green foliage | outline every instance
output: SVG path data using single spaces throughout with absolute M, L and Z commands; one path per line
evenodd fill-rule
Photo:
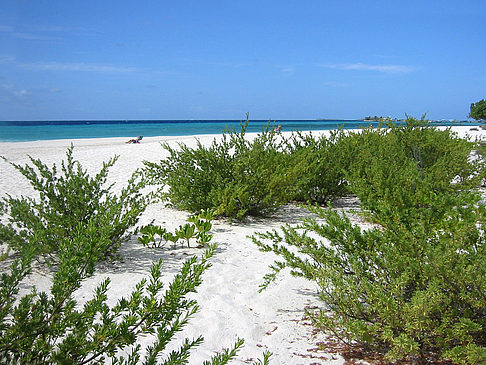
M 263 359 L 258 359 L 258 360 L 253 362 L 253 365 L 269 365 L 271 356 L 273 355 L 271 352 L 267 351 L 266 350 L 263 354 Z
M 329 331 L 344 341 L 356 341 L 378 352 L 382 352 L 390 359 L 405 359 L 417 356 L 424 361 L 435 354 L 463 363 L 478 364 L 469 358 L 477 359 L 486 355 L 486 245 L 483 226 L 477 223 L 485 221 L 485 207 L 469 205 L 470 201 L 463 207 L 449 210 L 447 218 L 433 228 L 417 221 L 412 229 L 399 223 L 392 226 L 363 230 L 352 224 L 348 218 L 334 211 L 312 208 L 313 212 L 325 220 L 325 225 L 311 219 L 294 228 L 288 226 L 282 227 L 283 235 L 276 232 L 268 232 L 252 238 L 263 251 L 273 251 L 284 259 L 272 265 L 272 272 L 266 276 L 263 287 L 267 286 L 283 268 L 289 267 L 294 275 L 302 276 L 317 283 L 321 289 L 319 295 L 327 307 L 314 317 L 316 326 L 325 331 Z
M 469 158 L 473 144 L 456 136 L 449 130 L 440 130 L 428 126 L 424 120 L 418 121 L 410 117 L 404 127 L 391 123 L 387 124 L 387 128 L 366 129 L 359 133 L 350 134 L 345 142 L 356 157 L 350 161 L 346 174 L 352 192 L 356 194 L 366 209 L 376 213 L 374 217 L 380 219 L 379 224 L 385 224 L 385 220 L 400 220 L 405 224 L 411 224 L 418 219 L 430 223 L 443 218 L 448 206 L 455 205 L 458 195 L 465 194 L 470 190 L 479 186 L 481 178 L 480 172 L 484 167 L 484 161 L 478 160 L 472 162 Z
M 153 247 L 160 247 L 169 241 L 172 237 L 168 231 L 165 228 L 151 224 L 141 227 L 140 232 L 142 235 L 137 238 L 138 242 L 142 243 L 144 246 Z
M 7 246 L 7 249 L 1 249 L 0 252 L 0 262 L 3 261 L 8 258 L 10 253 L 10 250 Z
M 366 129 L 342 139 L 344 151 L 354 157 L 344 169 L 350 191 L 356 194 L 362 203 L 363 215 L 376 224 L 373 228 L 364 230 L 353 224 L 345 215 L 315 207 L 310 208 L 324 223 L 309 218 L 296 227 L 284 226 L 281 234 L 275 231 L 253 236 L 253 241 L 264 251 L 272 251 L 282 258 L 271 266 L 272 271 L 266 275 L 262 289 L 269 285 L 283 268 L 290 268 L 291 273 L 316 282 L 320 288 L 319 295 L 327 308 L 313 316 L 316 326 L 344 341 L 356 342 L 393 360 L 402 360 L 426 363 L 438 357 L 462 364 L 478 364 L 486 361 L 486 239 L 484 227 L 486 206 L 478 204 L 480 197 L 476 192 L 484 173 L 484 161 L 469 159 L 473 144 L 458 138 L 448 130 L 440 131 L 430 127 L 423 121 L 409 119 L 404 127 L 388 123 L 388 128 Z
M 469 117 L 478 120 L 486 120 L 486 100 L 483 99 L 475 103 L 472 103 L 470 107 L 470 112 Z
M 55 166 L 50 169 L 39 160 L 30 159 L 39 172 L 32 167 L 13 165 L 27 177 L 40 197 L 40 202 L 27 198 L 16 199 L 9 197 L 0 202 L 0 212 L 10 220 L 1 230 L 1 239 L 14 247 L 16 258 L 8 270 L 0 275 L 0 363 L 15 364 L 99 364 L 107 362 L 114 364 L 186 364 L 191 350 L 202 342 L 204 338 L 186 339 L 178 349 L 170 351 L 166 350 L 176 333 L 181 330 L 198 308 L 196 301 L 186 296 L 195 291 L 202 281 L 202 275 L 210 266 L 209 259 L 214 255 L 215 245 L 209 245 L 200 261 L 195 256 L 188 260 L 165 289 L 161 279 L 161 261 L 151 268 L 150 278 L 138 282 L 128 298 L 120 298 L 116 305 L 108 307 L 107 296 L 110 280 L 106 279 L 95 290 L 92 298 L 83 303 L 77 303 L 74 295 L 85 279 L 93 275 L 97 262 L 115 250 L 127 228 L 134 224 L 148 202 L 138 191 L 143 185 L 132 177 L 130 185 L 117 197 L 101 186 L 106 182 L 106 174 L 117 158 L 104 164 L 102 171 L 92 180 L 78 163 L 72 159 L 72 147 L 67 151 L 67 162 L 63 162 L 60 177 Z M 50 292 L 40 292 L 34 287 L 29 294 L 19 296 L 19 287 L 31 272 L 32 260 L 41 253 L 55 253 L 56 263 Z M 233 347 L 215 355 L 207 364 L 225 364 L 234 357 L 243 340 L 238 340 Z M 154 340 L 146 349 L 145 359 L 141 359 L 141 346 L 137 343 L 142 336 L 151 336 Z M 148 235 L 164 234 L 163 230 L 152 225 L 141 229 Z
M 115 164 L 117 157 L 110 159 L 94 177 L 90 177 L 78 161 L 73 158 L 73 145 L 66 151 L 66 160 L 62 162 L 60 170 L 55 164 L 50 168 L 40 160 L 30 157 L 31 165 L 23 166 L 11 163 L 29 182 L 39 196 L 38 200 L 28 197 L 17 198 L 10 196 L 3 198 L 3 208 L 0 212 L 2 216 L 7 216 L 9 223 L 0 225 L 0 240 L 17 250 L 26 245 L 34 247 L 37 254 L 49 254 L 53 259 L 59 250 L 59 243 L 66 239 L 73 239 L 79 230 L 79 225 L 86 227 L 90 225 L 99 227 L 100 234 L 107 235 L 106 245 L 100 254 L 104 256 L 114 254 L 123 240 L 130 234 L 129 230 L 136 224 L 141 214 L 149 203 L 149 198 L 141 193 L 144 183 L 138 173 L 134 173 L 130 178 L 127 186 L 117 195 L 111 192 L 112 186 L 106 186 L 108 171 Z
M 185 341 L 182 347 L 169 353 L 164 352 L 174 335 L 183 328 L 198 308 L 196 301 L 186 297 L 188 293 L 195 292 L 201 281 L 203 272 L 210 266 L 209 259 L 214 253 L 214 246 L 209 247 L 199 262 L 195 256 L 186 261 L 179 272 L 164 292 L 161 280 L 161 261 L 151 268 L 150 280 L 141 280 L 128 298 L 122 298 L 111 309 L 106 303 L 109 278 L 98 286 L 93 297 L 80 307 L 72 295 L 81 285 L 82 280 L 92 275 L 98 258 L 92 252 L 102 249 L 107 243 L 100 242 L 99 229 L 92 224 L 86 226 L 80 225 L 72 238 L 66 238 L 59 246 L 59 267 L 54 276 L 50 293 L 32 291 L 15 302 L 19 283 L 30 271 L 30 263 L 34 253 L 25 251 L 12 265 L 10 272 L 2 274 L 0 296 L 0 359 L 2 363 L 50 364 L 59 363 L 103 363 L 108 360 L 115 364 L 160 364 L 186 363 L 190 350 L 202 342 L 202 337 Z M 140 345 L 136 344 L 137 339 L 148 334 L 154 336 L 154 342 L 148 347 L 144 362 L 140 361 Z M 225 350 L 221 361 L 212 360 L 210 364 L 226 364 L 236 353 L 237 348 L 243 344 L 240 339 L 232 350 Z M 121 358 L 119 351 L 126 351 L 128 355 Z
M 190 246 L 190 240 L 195 238 L 198 247 L 204 247 L 208 245 L 214 236 L 208 232 L 213 228 L 211 221 L 214 217 L 214 215 L 209 209 L 196 215 L 189 217 L 187 223 L 178 227 L 174 233 L 169 232 L 163 227 L 151 224 L 144 226 L 140 229 L 141 236 L 138 237 L 138 241 L 145 246 L 155 248 L 155 247 L 160 248 L 170 241 L 174 243 L 174 246 L 180 240 L 185 240 L 189 248 Z
M 449 130 L 440 130 L 430 127 L 424 119 L 418 120 L 409 117 L 404 125 L 386 120 L 382 121 L 380 128 L 368 128 L 359 132 L 333 131 L 329 137 L 323 135 L 317 138 L 310 133 L 294 133 L 288 138 L 267 128 L 252 141 L 246 137 L 246 124 L 242 125 L 241 132 L 225 132 L 220 141 L 214 140 L 210 147 L 205 147 L 198 141 L 197 147 L 193 149 L 181 144 L 178 149 L 163 144 L 170 156 L 159 163 L 145 162 L 147 174 L 152 178 L 153 182 L 168 185 L 167 197 L 174 205 L 192 212 L 211 208 L 216 214 L 236 218 L 270 213 L 283 204 L 293 200 L 322 204 L 352 191 L 372 210 L 377 197 L 413 206 L 412 202 L 403 201 L 412 197 L 401 197 L 396 189 L 404 183 L 413 193 L 420 184 L 430 197 L 439 192 L 461 191 L 477 184 L 480 161 L 466 163 L 472 148 L 471 143 L 457 137 Z M 402 173 L 403 168 L 411 170 L 408 175 Z M 458 180 L 452 185 L 452 179 Z
M 300 201 L 316 203 L 322 204 L 336 197 L 345 195 L 347 192 L 347 182 L 345 178 L 345 172 L 348 162 L 353 156 L 350 155 L 350 150 L 346 144 L 346 133 L 342 130 L 331 131 L 330 138 L 323 135 L 317 138 L 310 133 L 305 134 L 298 132 L 292 135 L 287 141 L 288 145 L 290 163 L 295 167 L 299 177 L 295 182 L 296 185 L 294 199 Z
M 186 224 L 179 226 L 175 233 L 178 238 L 185 239 L 187 243 L 187 246 L 190 247 L 190 239 L 194 238 L 195 236 L 195 230 L 196 230 L 194 225 L 189 223 L 186 223 Z
M 215 215 L 213 211 L 209 209 L 205 209 L 207 210 L 202 210 L 196 215 L 190 218 L 198 219 L 201 219 L 209 222 L 215 219 Z
M 171 154 L 168 158 L 157 163 L 145 162 L 147 175 L 151 177 L 154 183 L 159 183 L 170 186 L 167 196 L 172 204 L 180 208 L 195 212 L 205 209 L 212 209 L 216 215 L 240 219 L 246 215 L 260 215 L 272 212 L 291 197 L 296 174 L 288 161 L 280 134 L 269 130 L 268 127 L 252 141 L 246 138 L 247 121 L 241 127 L 241 132 L 229 131 L 224 133 L 220 141 L 214 140 L 210 147 L 204 147 L 198 140 L 197 147 L 193 149 L 181 144 L 177 150 L 166 144 L 162 146 Z

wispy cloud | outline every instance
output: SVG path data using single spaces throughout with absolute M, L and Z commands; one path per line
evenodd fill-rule
M 324 85 L 330 87 L 345 87 L 350 86 L 346 83 L 334 81 L 326 81 L 325 83 L 324 81 Z
M 37 34 L 33 33 L 19 32 L 14 32 L 13 31 L 12 36 L 17 39 L 28 40 L 52 41 L 56 40 L 62 40 L 62 38 L 60 37 L 50 36 Z
M 295 70 L 293 66 L 282 66 L 284 67 L 280 67 L 280 72 L 287 75 L 291 75 L 295 73 Z
M 43 100 L 51 95 L 62 93 L 62 89 L 58 88 L 30 88 L 20 87 L 12 83 L 4 83 L 0 85 L 0 103 L 15 104 L 28 107 L 37 105 L 38 102 Z
M 12 26 L 6 25 L 0 25 L 0 32 L 5 33 L 10 33 L 14 32 L 14 28 Z
M 221 61 L 219 62 L 211 62 L 208 64 L 219 66 L 221 67 L 236 68 L 236 69 L 251 66 L 251 64 L 247 63 L 243 63 L 227 62 Z
M 37 33 L 40 32 L 44 33 L 45 32 L 65 32 L 75 30 L 80 28 L 65 27 L 61 26 L 50 25 L 48 26 L 32 24 L 18 25 L 14 26 L 10 25 L 0 24 L 0 32 L 4 32 L 13 33 L 22 28 L 22 31 L 33 32 Z
M 56 61 L 46 62 L 18 62 L 15 57 L 6 54 L 4 55 L 0 54 L 0 64 L 10 65 L 16 68 L 30 71 L 51 72 L 77 72 L 94 73 L 115 74 L 146 73 L 152 75 L 164 75 L 169 72 L 159 70 L 155 70 L 148 68 L 144 68 L 106 64 L 83 62 L 60 62 Z
M 58 32 L 61 30 L 52 30 L 56 27 L 48 28 L 30 27 L 24 28 L 19 32 L 17 28 L 10 25 L 0 25 L 0 33 L 7 33 L 11 37 L 17 39 L 26 40 L 45 41 L 62 40 L 62 38 L 58 36 L 54 36 L 50 34 L 46 34 L 46 32 L 50 33 L 54 32 Z
M 78 27 L 71 27 L 52 25 L 47 26 L 34 24 L 22 24 L 13 26 L 6 24 L 0 24 L 0 33 L 5 33 L 9 36 L 15 39 L 33 41 L 59 41 L 64 39 L 63 36 L 67 33 L 76 34 L 86 36 L 95 35 L 99 33 L 94 32 L 88 28 Z
M 80 28 L 67 27 L 63 26 L 51 25 L 41 25 L 32 24 L 28 25 L 28 27 L 31 31 L 38 32 L 65 32 L 74 30 Z
M 5 54 L 0 54 L 0 64 L 10 64 L 15 62 L 15 57 L 11 55 Z
M 19 88 L 12 84 L 0 84 L 0 102 L 22 104 L 28 103 L 31 95 L 32 94 L 30 90 L 22 88 Z
M 273 67 L 279 70 L 281 74 L 288 76 L 293 75 L 295 72 L 295 68 L 291 65 L 274 65 Z
M 38 63 L 24 64 L 20 66 L 33 70 L 48 71 L 65 71 L 86 72 L 109 73 L 109 74 L 122 73 L 131 73 L 141 71 L 140 69 L 133 67 L 125 67 L 121 66 L 111 65 L 92 63 L 73 63 L 51 62 L 47 62 L 43 63 Z
M 13 84 L 2 84 L 1 86 L 0 84 L 0 89 L 1 89 L 6 92 L 17 97 L 21 97 L 31 94 L 29 93 L 31 92 L 26 89 L 20 89 L 16 88 Z
M 344 64 L 324 64 L 319 66 L 323 67 L 336 69 L 343 70 L 347 70 L 370 71 L 374 71 L 386 73 L 409 73 L 415 71 L 416 69 L 415 67 L 403 65 L 375 65 L 360 63 L 346 63 Z

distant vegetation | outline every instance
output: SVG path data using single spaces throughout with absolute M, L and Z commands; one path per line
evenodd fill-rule
M 388 117 L 378 116 L 374 115 L 376 116 L 368 116 L 364 118 L 364 121 L 382 121 L 389 120 L 389 118 Z
M 475 103 L 472 103 L 470 107 L 470 112 L 469 117 L 478 120 L 486 120 L 486 100 L 483 99 Z

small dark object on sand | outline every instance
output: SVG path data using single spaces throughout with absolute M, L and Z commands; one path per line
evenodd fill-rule
M 139 135 L 136 139 L 131 139 L 125 143 L 131 144 L 135 144 L 140 143 L 141 139 L 142 141 L 143 136 Z

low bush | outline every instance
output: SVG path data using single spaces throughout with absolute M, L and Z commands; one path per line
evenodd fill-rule
M 204 211 L 199 214 L 188 217 L 188 223 L 180 226 L 176 229 L 175 233 L 169 232 L 166 228 L 152 224 L 140 228 L 141 236 L 138 237 L 138 241 L 147 247 L 156 248 L 162 247 L 170 241 L 175 246 L 179 240 L 185 240 L 189 248 L 190 246 L 190 242 L 193 238 L 196 242 L 196 246 L 202 248 L 209 244 L 213 237 L 213 235 L 209 233 L 212 227 L 211 221 L 214 217 L 212 212 L 208 211 Z
M 481 176 L 480 172 L 484 167 L 484 161 L 470 159 L 470 154 L 473 147 L 472 143 L 458 137 L 450 130 L 439 130 L 429 125 L 424 121 L 409 118 L 405 125 L 387 124 L 386 128 L 366 129 L 360 133 L 351 133 L 346 142 L 355 157 L 350 162 L 346 172 L 346 179 L 349 183 L 349 189 L 358 196 L 365 209 L 371 211 L 376 219 L 380 218 L 380 223 L 385 225 L 385 220 L 394 220 L 399 219 L 405 224 L 411 224 L 417 219 L 432 223 L 443 218 L 448 206 L 457 204 L 456 199 L 460 194 L 466 194 L 480 185 Z
M 325 308 L 312 317 L 316 326 L 352 346 L 358 345 L 385 356 L 390 361 L 400 360 L 422 364 L 448 359 L 460 364 L 486 364 L 486 246 L 485 237 L 486 206 L 479 204 L 480 196 L 477 192 L 484 167 L 484 161 L 470 159 L 471 143 L 457 138 L 449 130 L 441 131 L 431 128 L 420 121 L 410 119 L 405 126 L 390 125 L 387 129 L 367 129 L 344 138 L 345 149 L 356 156 L 350 163 L 345 175 L 351 191 L 362 201 L 362 214 L 376 224 L 370 229 L 362 229 L 350 221 L 346 215 L 316 207 L 309 208 L 323 220 L 307 219 L 296 227 L 284 226 L 281 233 L 274 231 L 256 235 L 252 240 L 264 251 L 272 251 L 283 259 L 272 264 L 272 271 L 265 278 L 263 289 L 287 266 L 293 274 L 317 282 Z
M 62 164 L 63 175 L 58 176 L 55 165 L 51 170 L 39 160 L 30 159 L 38 169 L 40 177 L 32 167 L 13 165 L 26 176 L 40 194 L 40 202 L 27 198 L 5 198 L 0 205 L 1 213 L 11 221 L 2 227 L 0 239 L 14 247 L 15 259 L 7 272 L 0 273 L 0 362 L 8 364 L 140 364 L 187 364 L 191 350 L 203 342 L 203 336 L 185 340 L 179 348 L 169 351 L 168 347 L 177 332 L 183 328 L 198 308 L 197 302 L 186 295 L 195 291 L 202 281 L 202 275 L 210 266 L 209 260 L 214 254 L 215 246 L 209 244 L 200 261 L 195 256 L 184 262 L 180 271 L 165 289 L 161 279 L 161 261 L 151 268 L 150 278 L 140 281 L 128 297 L 119 299 L 116 305 L 108 307 L 107 294 L 110 280 L 106 279 L 95 290 L 92 298 L 83 303 L 77 303 L 74 295 L 85 279 L 93 275 L 98 261 L 117 248 L 122 236 L 136 220 L 148 201 L 138 191 L 144 185 L 130 180 L 131 185 L 123 191 L 119 198 L 112 195 L 109 188 L 102 188 L 108 168 L 114 164 L 115 158 L 105 163 L 101 172 L 92 180 L 73 159 L 72 148 L 67 151 L 67 162 Z M 34 287 L 29 294 L 19 296 L 19 288 L 32 272 L 32 261 L 41 253 L 53 253 L 56 259 L 50 292 L 40 292 Z M 203 364 L 227 364 L 235 355 L 244 342 L 239 338 L 232 348 L 222 350 Z M 144 360 L 139 340 L 144 336 L 152 336 L 153 341 L 144 351 Z M 267 364 L 271 353 L 265 353 L 262 364 Z
M 0 359 L 2 363 L 47 364 L 66 363 L 75 364 L 102 363 L 109 361 L 114 364 L 163 364 L 186 363 L 191 350 L 204 340 L 201 336 L 192 340 L 186 339 L 181 347 L 168 353 L 164 351 L 176 333 L 181 330 L 198 308 L 196 301 L 186 298 L 187 294 L 195 291 L 200 284 L 202 274 L 210 266 L 208 259 L 214 254 L 214 246 L 207 250 L 199 262 L 194 257 L 186 261 L 182 268 L 164 292 L 160 273 L 161 261 L 151 268 L 150 280 L 141 280 L 129 297 L 120 299 L 116 305 L 110 308 L 106 303 L 109 278 L 98 286 L 92 298 L 81 306 L 75 301 L 73 294 L 81 285 L 82 280 L 92 275 L 97 259 L 92 253 L 103 249 L 106 244 L 93 223 L 86 226 L 80 225 L 75 234 L 61 242 L 58 250 L 59 266 L 54 276 L 50 293 L 34 291 L 17 299 L 18 285 L 30 271 L 30 261 L 34 254 L 23 247 L 22 257 L 14 262 L 9 273 L 3 273 L 1 278 L 0 301 Z M 233 347 L 218 354 L 206 364 L 225 364 L 236 355 L 237 349 L 242 346 L 244 340 L 238 340 Z M 135 343 L 139 337 L 153 334 L 155 340 L 147 349 L 144 361 L 140 359 L 140 345 Z
M 62 162 L 60 171 L 55 164 L 51 168 L 38 159 L 30 157 L 31 165 L 23 166 L 11 163 L 29 182 L 35 191 L 39 193 L 39 198 L 6 196 L 2 200 L 0 213 L 9 223 L 0 224 L 0 240 L 17 251 L 26 245 L 32 246 L 38 254 L 49 255 L 53 260 L 59 250 L 59 243 L 66 239 L 74 238 L 78 231 L 80 225 L 98 227 L 108 238 L 105 242 L 105 247 L 101 252 L 102 256 L 114 255 L 123 240 L 130 235 L 130 230 L 136 223 L 150 201 L 150 197 L 142 194 L 141 189 L 145 186 L 140 174 L 134 173 L 130 178 L 127 186 L 117 195 L 112 192 L 112 186 L 106 185 L 109 169 L 115 164 L 117 157 L 110 159 L 94 177 L 90 176 L 80 163 L 73 158 L 73 145 L 66 151 L 66 160 Z
M 311 133 L 303 133 L 299 132 L 295 133 L 286 141 L 288 146 L 288 157 L 291 161 L 292 166 L 296 169 L 298 177 L 295 182 L 296 186 L 295 190 L 294 199 L 302 202 L 323 204 L 333 199 L 347 194 L 347 182 L 345 176 L 346 166 L 353 157 L 350 150 L 345 143 L 346 139 L 346 132 L 342 130 L 331 131 L 329 138 L 324 135 L 317 138 Z
M 248 121 L 241 125 L 241 132 L 230 131 L 224 132 L 221 141 L 214 140 L 210 147 L 204 147 L 198 140 L 197 147 L 193 149 L 181 144 L 177 150 L 166 144 L 162 145 L 171 155 L 158 163 L 145 162 L 147 175 L 156 183 L 168 185 L 169 189 L 166 196 L 174 206 L 194 212 L 210 208 L 216 215 L 239 219 L 247 215 L 262 215 L 270 213 L 292 198 L 295 187 L 296 172 L 288 158 L 280 134 L 267 128 L 252 141 L 245 137 Z
M 335 211 L 313 208 L 313 212 L 325 220 L 324 225 L 310 218 L 297 227 L 282 227 L 283 234 L 269 232 L 252 237 L 263 251 L 272 251 L 284 259 L 272 265 L 272 272 L 267 275 L 263 287 L 267 286 L 283 268 L 290 267 L 291 273 L 316 282 L 320 287 L 319 296 L 326 307 L 313 317 L 316 327 L 351 345 L 356 343 L 375 352 L 384 354 L 389 360 L 402 360 L 423 364 L 440 357 L 464 364 L 478 364 L 486 361 L 486 246 L 484 230 L 485 207 L 472 205 L 467 201 L 464 206 L 449 210 L 447 217 L 434 227 L 417 222 L 411 227 L 406 227 L 398 222 L 386 229 L 382 227 L 363 230 Z

